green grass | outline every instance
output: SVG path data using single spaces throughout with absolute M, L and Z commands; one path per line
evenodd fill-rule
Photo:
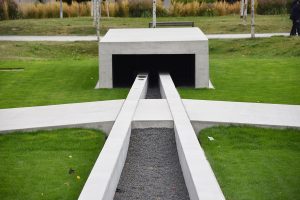
M 199 140 L 212 167 L 224 194 L 227 200 L 292 200 L 299 199 L 299 195 L 300 175 L 299 171 L 300 167 L 300 130 L 279 130 L 258 128 L 246 127 L 216 127 L 203 130 L 200 134 Z M 208 136 L 212 137 L 216 140 L 210 141 Z
M 257 102 L 287 104 L 300 104 L 300 70 L 300 38 L 292 38 L 272 37 L 274 38 L 263 39 L 229 40 L 210 40 L 209 44 L 210 48 L 210 74 L 211 80 L 215 88 L 214 90 L 203 89 L 183 88 L 179 89 L 182 98 L 193 99 L 221 100 L 230 101 Z
M 53 131 L 41 131 L 29 133 L 16 133 L 5 135 L 0 135 L 0 158 L 1 162 L 0 169 L 0 199 L 4 200 L 31 199 L 29 200 L 51 199 L 72 200 L 77 199 L 88 176 L 105 142 L 105 135 L 99 131 L 83 129 L 62 129 Z M 75 169 L 75 173 L 69 174 L 69 168 Z M 81 177 L 78 180 L 77 176 Z
M 94 88 L 98 80 L 97 45 L 95 42 L 74 43 L 51 43 L 11 42 L 0 42 L 0 68 L 7 68 L 20 67 L 25 69 L 24 71 L 8 72 L 0 71 L 0 108 L 46 105 L 52 104 L 71 103 L 125 98 L 128 92 L 128 88 L 122 89 L 105 89 L 95 90 Z
M 0 21 L 0 35 L 92 35 L 97 34 L 93 25 L 91 17 L 78 17 L 79 18 L 51 19 L 32 19 L 12 20 Z M 202 17 L 166 17 L 158 18 L 157 21 L 194 21 L 196 26 L 200 27 L 203 32 L 207 34 L 218 33 L 250 33 L 250 20 L 247 26 L 243 25 L 238 15 L 235 16 Z M 288 15 L 275 15 L 277 16 L 256 15 L 256 30 L 258 33 L 275 32 L 289 32 L 291 27 L 291 22 Z M 144 28 L 148 27 L 148 23 L 153 19 L 150 18 L 101 18 L 101 35 L 105 34 L 109 28 Z
M 98 77 L 97 42 L 73 42 L 69 43 L 55 42 L 0 42 L 0 68 L 7 68 L 20 67 L 26 69 L 22 71 L 0 71 L 0 108 L 5 108 L 70 103 L 126 98 L 129 88 L 102 89 L 94 90 Z M 275 37 L 266 39 L 220 40 L 210 40 L 210 75 L 216 90 L 185 88 L 178 88 L 182 98 L 235 101 L 276 103 L 285 104 L 300 104 L 300 60 L 300 38 Z

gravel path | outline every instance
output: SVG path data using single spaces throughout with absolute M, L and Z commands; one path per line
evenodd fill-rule
M 161 99 L 161 96 L 160 91 L 158 87 L 148 87 L 146 97 L 146 99 Z
M 127 158 L 125 163 L 114 199 L 117 200 L 152 199 L 159 200 L 182 200 L 189 199 L 189 197 L 184 180 L 179 162 L 175 140 L 175 134 L 173 129 L 151 129 L 136 129 L 132 130 Z

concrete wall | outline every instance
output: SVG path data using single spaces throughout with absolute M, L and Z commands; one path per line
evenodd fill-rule
M 225 200 L 225 198 L 218 183 L 209 163 L 206 158 L 204 152 L 199 144 L 198 140 L 189 119 L 179 95 L 174 85 L 170 76 L 165 74 L 166 75 L 160 75 L 160 84 L 161 92 L 162 96 L 166 98 L 174 121 L 174 126 L 177 149 L 182 170 L 187 188 L 189 193 L 190 199 L 195 200 L 203 199 L 208 200 Z
M 108 200 L 113 199 L 120 177 L 126 158 L 128 149 L 131 132 L 131 123 L 140 99 L 146 97 L 147 87 L 147 76 L 144 78 L 136 78 L 136 79 L 122 107 L 114 124 L 107 140 L 89 176 L 79 197 L 80 200 Z

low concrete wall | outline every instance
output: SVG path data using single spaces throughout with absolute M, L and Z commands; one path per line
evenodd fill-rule
M 209 163 L 206 158 L 204 152 L 199 144 L 198 140 L 186 112 L 183 104 L 171 78 L 169 74 L 160 74 L 160 85 L 161 95 L 167 99 L 171 113 L 173 117 L 174 123 L 175 134 L 177 149 L 181 166 L 183 173 L 186 185 L 189 193 L 190 199 L 195 200 L 201 199 L 202 200 L 224 200 L 225 198 L 222 192 L 214 174 L 211 168 Z
M 146 97 L 147 88 L 147 84 L 148 78 L 146 75 L 145 78 L 141 78 L 137 77 L 122 107 L 114 124 L 107 140 L 89 176 L 79 197 L 80 200 L 108 200 L 113 199 L 120 177 L 126 158 L 128 149 L 131 132 L 131 123 L 140 99 Z

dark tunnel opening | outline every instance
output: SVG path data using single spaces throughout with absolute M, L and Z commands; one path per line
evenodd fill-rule
M 134 81 L 137 74 L 145 72 L 149 74 L 149 87 L 158 87 L 158 72 L 166 72 L 170 74 L 174 82 L 175 86 L 182 86 L 195 87 L 195 54 L 151 54 L 125 55 L 121 55 L 112 55 L 112 63 L 113 83 L 113 87 L 131 87 Z

